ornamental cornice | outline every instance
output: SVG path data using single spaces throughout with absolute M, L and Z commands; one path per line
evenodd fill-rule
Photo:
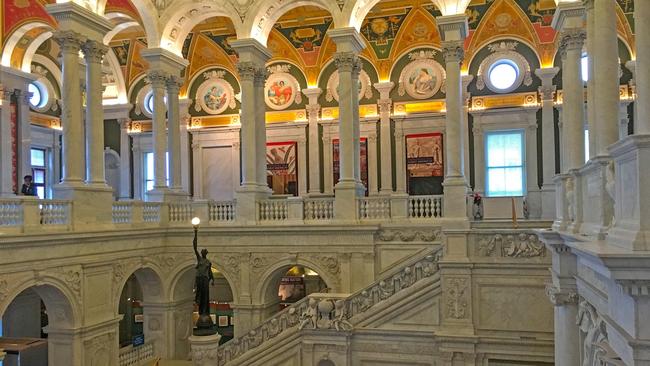
M 442 50 L 443 56 L 445 63 L 456 62 L 462 62 L 464 58 L 464 47 L 463 49 L 464 42 L 459 40 L 457 41 L 442 41 Z
M 624 293 L 632 297 L 650 297 L 650 280 L 617 280 L 617 282 L 621 288 Z

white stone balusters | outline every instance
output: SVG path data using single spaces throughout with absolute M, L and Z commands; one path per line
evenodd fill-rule
M 436 19 L 443 39 L 442 46 L 446 72 L 446 123 L 445 127 L 446 165 L 446 171 L 444 183 L 444 209 L 446 218 L 456 218 L 466 221 L 467 217 L 466 199 L 467 183 L 464 175 L 463 162 L 463 144 L 462 127 L 463 99 L 461 69 L 464 53 L 463 42 L 468 33 L 467 17 L 463 15 L 457 15 L 441 16 Z
M 320 106 L 318 103 L 318 98 L 323 91 L 319 88 L 309 88 L 301 90 L 308 98 L 309 102 L 307 106 L 308 130 L 309 181 L 308 194 L 311 195 L 317 195 L 321 193 L 320 180 L 321 169 L 320 164 L 320 150 L 319 152 L 320 139 L 318 119 L 319 119 Z
M 390 98 L 390 92 L 394 86 L 392 81 L 375 83 L 374 87 L 381 93 L 378 102 L 380 122 L 380 147 L 381 151 L 380 164 L 381 174 L 380 189 L 380 193 L 384 195 L 393 194 L 392 171 L 393 173 L 392 150 L 391 115 L 392 100 Z
M 556 144 L 554 130 L 554 97 L 556 88 L 553 84 L 553 79 L 559 71 L 558 67 L 537 69 L 535 73 L 540 79 L 542 83 L 538 90 L 540 95 L 542 114 L 541 130 L 542 138 L 542 177 L 541 200 L 541 219 L 553 219 L 555 216 L 555 186 L 553 182 L 553 178 L 556 173 L 556 165 L 555 148 Z
M 353 28 L 339 28 L 328 31 L 328 35 L 336 43 L 337 51 L 334 58 L 339 74 L 339 121 L 340 177 L 335 187 L 335 215 L 337 219 L 346 220 L 356 220 L 356 198 L 364 195 L 365 188 L 360 180 L 360 141 L 358 79 L 361 68 L 361 61 L 358 56 L 359 52 L 364 48 L 365 44 L 357 30 Z

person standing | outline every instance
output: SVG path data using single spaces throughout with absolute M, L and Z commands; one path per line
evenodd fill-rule
M 24 183 L 22 184 L 21 193 L 26 196 L 37 196 L 35 187 L 33 183 L 33 178 L 31 175 L 27 175 L 25 176 L 24 177 Z

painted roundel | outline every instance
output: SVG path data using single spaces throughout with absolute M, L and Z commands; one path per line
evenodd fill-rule
M 441 65 L 432 59 L 419 59 L 411 62 L 402 70 L 399 79 L 399 94 L 402 95 L 406 92 L 410 96 L 416 99 L 427 99 L 432 97 L 440 90 L 445 76 L 445 72 Z
M 274 110 L 283 110 L 291 106 L 294 102 L 301 103 L 302 99 L 300 93 L 300 87 L 296 78 L 287 72 L 274 72 L 267 79 L 265 87 L 265 100 L 267 105 Z
M 219 114 L 223 112 L 228 108 L 235 108 L 236 104 L 234 95 L 234 91 L 232 87 L 226 80 L 220 78 L 212 77 L 202 83 L 197 90 L 197 111 L 202 109 L 209 114 Z
M 365 98 L 369 99 L 372 98 L 372 91 L 370 78 L 365 70 L 361 70 L 359 76 L 358 80 L 359 100 Z M 330 76 L 327 83 L 327 88 L 326 99 L 329 103 L 333 100 L 339 101 L 338 87 L 339 83 L 339 75 L 338 70 L 335 70 Z

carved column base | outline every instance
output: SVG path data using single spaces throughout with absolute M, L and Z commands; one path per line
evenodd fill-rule
M 204 336 L 190 336 L 189 339 L 191 347 L 191 353 L 192 361 L 194 366 L 201 366 L 216 365 L 218 362 L 218 358 L 217 351 L 221 337 L 218 333 L 214 335 Z

